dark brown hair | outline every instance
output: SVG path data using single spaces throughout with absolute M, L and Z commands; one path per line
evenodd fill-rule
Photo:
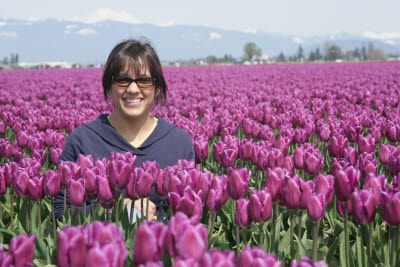
M 157 103 L 165 104 L 168 89 L 164 78 L 160 62 L 158 56 L 148 40 L 143 41 L 130 39 L 120 43 L 115 46 L 109 55 L 106 63 L 104 67 L 102 82 L 105 99 L 108 97 L 112 84 L 112 77 L 120 73 L 125 68 L 125 64 L 129 64 L 129 66 L 134 72 L 138 76 L 144 63 L 149 68 L 150 74 L 155 80 L 155 85 L 156 95 L 155 99 Z

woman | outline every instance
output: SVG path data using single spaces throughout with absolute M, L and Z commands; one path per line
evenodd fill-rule
M 154 102 L 164 104 L 167 96 L 167 87 L 158 57 L 151 45 L 147 42 L 143 42 L 135 40 L 127 40 L 116 45 L 110 54 L 105 65 L 102 82 L 105 98 L 112 97 L 115 111 L 111 114 L 103 114 L 93 121 L 77 127 L 70 135 L 63 149 L 60 160 L 75 162 L 78 158 L 79 154 L 92 155 L 94 161 L 99 158 L 109 158 L 111 152 L 119 152 L 130 151 L 137 156 L 136 166 L 140 166 L 144 161 L 156 161 L 161 168 L 176 164 L 179 159 L 194 160 L 195 154 L 192 140 L 187 132 L 173 125 L 161 118 L 150 116 L 150 110 Z M 64 191 L 62 190 L 55 200 L 54 205 L 57 218 L 62 221 Z M 161 199 L 156 196 L 154 188 L 153 187 L 150 196 L 150 210 L 154 213 L 155 209 L 160 203 Z M 154 214 L 149 213 L 149 219 Z

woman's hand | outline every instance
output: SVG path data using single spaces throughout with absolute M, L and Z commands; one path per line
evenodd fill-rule
M 157 218 L 157 216 L 155 216 L 156 209 L 156 205 L 152 202 L 149 199 L 149 206 L 148 213 L 149 211 L 149 216 L 146 216 L 146 214 L 147 208 L 147 198 L 144 198 L 143 201 L 143 207 L 144 211 L 142 212 L 141 209 L 141 199 L 136 200 L 134 203 L 134 208 L 135 208 L 141 212 L 143 217 L 145 215 L 148 221 L 156 220 Z M 131 202 L 131 200 L 127 198 L 124 199 L 124 204 L 128 203 L 128 206 L 132 205 L 131 204 L 127 202 Z

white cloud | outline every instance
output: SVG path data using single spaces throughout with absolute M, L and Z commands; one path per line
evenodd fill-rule
M 20 35 L 17 34 L 17 32 L 13 32 L 3 31 L 4 32 L 0 32 L 0 37 L 16 38 Z
M 256 34 L 257 32 L 257 30 L 256 29 L 248 28 L 247 29 L 241 30 L 241 32 L 253 34 Z
M 390 45 L 397 45 L 395 44 L 397 43 L 392 40 L 386 40 L 384 41 L 383 42 Z
M 65 29 L 68 29 L 66 30 L 77 28 L 77 25 L 67 25 L 66 24 Z
M 209 38 L 211 40 L 217 39 L 221 39 L 222 37 L 222 35 L 218 33 L 214 32 L 211 32 Z
M 1 21 L 0 21 L 0 27 L 3 26 L 4 26 L 8 23 Z
M 74 21 L 81 22 L 89 24 L 94 24 L 102 21 L 109 20 L 128 23 L 133 24 L 137 24 L 141 23 L 140 20 L 134 17 L 129 13 L 125 11 L 119 11 L 113 10 L 109 8 L 99 8 L 92 14 L 86 17 L 75 17 L 70 20 Z
M 304 40 L 298 37 L 294 37 L 292 38 L 293 42 L 294 42 L 298 44 L 301 44 L 305 42 Z
M 75 34 L 87 36 L 85 35 L 93 35 L 98 33 L 95 30 L 87 28 L 83 28 L 85 29 L 81 29 L 75 32 Z
M 364 32 L 363 31 L 362 36 L 368 38 L 381 40 L 400 39 L 400 32 L 383 32 L 379 33 L 373 32 Z
M 158 24 L 157 25 L 161 27 L 166 27 L 173 26 L 176 24 L 172 21 L 169 21 L 169 22 Z
M 35 17 L 30 17 L 26 20 L 31 22 L 35 22 L 39 21 L 39 19 Z

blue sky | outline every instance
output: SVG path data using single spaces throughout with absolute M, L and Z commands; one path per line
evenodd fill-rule
M 309 36 L 342 32 L 357 34 L 367 32 L 379 34 L 400 34 L 400 1 L 396 0 L 337 0 L 333 1 L 317 0 L 245 0 L 203 0 L 199 1 L 183 0 L 118 0 L 114 1 L 106 0 L 16 0 L 10 1 L 0 0 L 0 18 L 32 19 L 30 20 L 53 18 L 64 20 L 82 20 L 88 22 L 95 22 L 105 18 L 125 21 L 133 23 L 149 23 L 161 25 L 206 25 L 220 28 L 247 31 L 261 31 Z

